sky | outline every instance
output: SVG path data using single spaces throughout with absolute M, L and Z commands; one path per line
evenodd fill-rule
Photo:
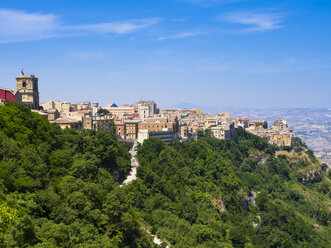
M 300 107 L 331 108 L 331 1 L 323 0 L 113 0 L 46 0 L 0 0 L 0 88 L 15 89 L 15 78 L 24 67 L 25 74 L 35 74 L 39 79 L 40 101 L 57 100 L 72 102 L 88 100 L 99 103 L 103 106 L 109 103 L 126 104 L 134 103 L 141 99 L 154 99 L 160 107 L 167 107 L 185 103 L 199 106 L 265 108 L 295 108 Z

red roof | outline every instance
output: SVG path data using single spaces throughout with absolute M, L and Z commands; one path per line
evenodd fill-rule
M 10 101 L 15 102 L 15 97 L 12 91 L 10 90 L 0 88 L 0 99 L 5 101 L 6 100 Z

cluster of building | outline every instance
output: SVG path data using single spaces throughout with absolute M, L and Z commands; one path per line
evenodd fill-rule
M 271 128 L 268 128 L 267 122 L 265 121 L 259 121 L 252 123 L 251 121 L 249 126 L 246 130 L 256 135 L 261 137 L 266 140 L 271 144 L 273 144 L 281 147 L 282 146 L 291 146 L 295 144 L 296 140 L 293 129 L 289 128 L 287 122 L 280 118 L 278 120 L 274 121 L 274 122 Z
M 77 103 L 73 103 L 58 101 L 50 101 L 39 103 L 38 78 L 33 75 L 24 75 L 23 70 L 20 76 L 16 78 L 16 89 L 12 90 L 0 89 L 0 100 L 7 100 L 21 103 L 30 107 L 33 111 L 38 113 L 46 118 L 51 122 L 57 123 L 62 128 L 84 129 L 116 133 L 121 139 L 128 140 L 136 140 L 141 143 L 146 139 L 152 137 L 161 139 L 168 143 L 173 139 L 178 139 L 185 140 L 196 137 L 197 131 L 209 129 L 215 138 L 222 139 L 233 139 L 236 129 L 241 127 L 254 134 L 266 139 L 269 143 L 281 146 L 291 146 L 295 140 L 293 130 L 288 128 L 287 122 L 281 119 L 276 120 L 271 128 L 268 128 L 268 123 L 263 120 L 250 120 L 246 117 L 240 117 L 230 118 L 229 114 L 224 112 L 214 115 L 203 114 L 200 109 L 179 109 L 175 108 L 165 109 L 159 109 L 156 103 L 151 100 L 141 100 L 134 104 L 130 105 L 117 106 L 116 104 L 109 104 L 103 108 L 97 103 L 92 103 L 88 101 Z

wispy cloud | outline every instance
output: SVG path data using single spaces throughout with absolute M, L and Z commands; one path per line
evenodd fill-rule
M 219 18 L 231 23 L 239 24 L 249 26 L 241 31 L 247 32 L 256 31 L 265 31 L 279 29 L 283 28 L 283 24 L 284 14 L 278 13 L 272 13 L 254 12 L 250 12 L 244 11 L 246 12 L 231 12 L 221 16 Z
M 126 34 L 143 29 L 156 24 L 162 20 L 157 18 L 133 20 L 129 20 L 113 22 L 96 23 L 92 24 L 68 25 L 61 22 L 57 16 L 51 14 L 29 13 L 17 10 L 0 9 L 0 43 L 5 43 L 25 41 L 36 40 L 58 36 L 69 35 L 72 33 L 76 34 L 80 34 L 88 32 L 92 32 L 100 34 Z
M 117 22 L 104 23 L 90 24 L 71 26 L 66 27 L 67 29 L 76 30 L 89 31 L 99 33 L 108 33 L 123 34 L 127 34 L 135 31 L 141 29 L 146 28 L 152 25 L 156 24 L 161 20 L 158 18 L 152 18 L 154 19 L 133 20 L 129 21 Z
M 59 26 L 58 22 L 57 17 L 51 14 L 31 14 L 20 11 L 3 9 L 0 9 L 0 43 L 12 42 L 20 40 L 31 40 L 44 38 L 54 36 L 54 32 Z
M 204 34 L 200 32 L 184 32 L 182 33 L 178 33 L 173 35 L 160 37 L 157 39 L 160 41 L 174 39 L 180 39 L 196 36 Z

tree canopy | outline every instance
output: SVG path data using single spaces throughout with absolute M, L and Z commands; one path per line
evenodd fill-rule
M 70 129 L 62 130 L 55 124 L 51 124 L 38 114 L 20 104 L 8 103 L 0 108 L 0 247 L 153 247 L 154 245 L 149 234 L 142 229 L 140 217 L 130 203 L 127 195 L 117 182 L 123 180 L 130 170 L 130 156 L 125 145 L 117 141 L 115 136 L 108 133 L 89 131 L 78 132 Z
M 199 140 L 183 142 L 175 141 L 168 145 L 157 139 L 146 140 L 143 145 L 138 148 L 138 157 L 141 165 L 138 169 L 138 179 L 132 184 L 128 190 L 132 198 L 132 203 L 141 213 L 145 221 L 150 225 L 153 232 L 171 243 L 176 247 L 330 247 L 331 241 L 329 224 L 330 220 L 330 209 L 331 183 L 323 167 L 310 152 L 294 152 L 283 155 L 276 155 L 279 149 L 270 145 L 263 139 L 239 129 L 234 140 L 219 140 L 212 137 L 208 131 L 199 131 Z M 312 168 L 321 175 L 306 183 L 301 180 L 303 170 Z
M 139 164 L 137 171 L 137 180 L 121 188 L 119 183 L 125 179 L 130 170 L 129 144 L 119 142 L 113 134 L 103 132 L 63 130 L 21 104 L 7 103 L 0 107 L 0 247 L 156 247 L 149 232 L 165 241 L 160 247 L 165 247 L 168 243 L 175 247 L 246 247 L 330 247 L 331 174 L 326 165 L 319 162 L 312 151 L 298 147 L 287 147 L 283 150 L 271 145 L 264 140 L 241 129 L 237 130 L 234 140 L 220 140 L 213 138 L 209 131 L 199 131 L 197 141 L 191 140 L 185 142 L 173 141 L 168 145 L 158 139 L 149 139 L 137 147 Z

